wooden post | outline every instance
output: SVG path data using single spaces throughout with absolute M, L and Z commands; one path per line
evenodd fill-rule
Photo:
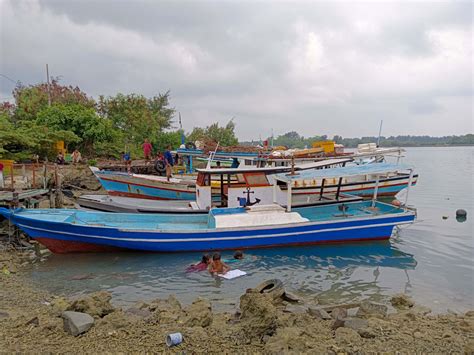
M 321 184 L 320 191 L 320 195 L 319 199 L 321 202 L 323 194 L 323 193 L 325 182 L 326 181 L 323 177 Z
M 25 164 L 22 164 L 22 177 L 24 182 L 27 182 L 28 178 L 27 180 L 26 171 Z
M 33 163 L 32 166 L 32 188 L 36 188 L 36 163 Z
M 14 208 L 18 208 L 19 206 L 19 196 L 18 192 L 14 191 L 12 193 L 12 205 Z
M 10 172 L 11 174 L 10 173 L 11 177 L 11 189 L 14 190 L 14 165 L 12 164 Z
M 43 165 L 43 189 L 46 189 L 47 185 L 47 167 L 45 163 Z
M 63 206 L 62 186 L 62 182 L 58 172 L 58 167 L 59 166 L 55 165 L 55 184 L 56 188 L 55 199 L 55 208 L 62 208 Z
M 57 189 L 58 185 L 58 167 L 56 163 L 54 166 L 54 181 L 56 189 Z
M 336 200 L 340 199 L 339 198 L 341 186 L 343 178 L 341 177 L 340 176 L 338 183 L 338 185 L 336 195 Z

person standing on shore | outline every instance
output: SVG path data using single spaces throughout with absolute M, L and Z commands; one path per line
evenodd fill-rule
M 82 159 L 81 153 L 80 153 L 78 149 L 75 149 L 71 155 L 72 161 L 73 164 L 80 163 Z
M 164 154 L 164 159 L 166 171 L 167 180 L 170 181 L 171 175 L 171 168 L 172 168 L 174 164 L 173 157 L 171 151 L 171 145 L 169 145 L 166 150 Z
M 150 160 L 152 156 L 152 146 L 148 139 L 145 139 L 144 143 L 142 145 L 143 150 L 144 154 L 145 160 Z

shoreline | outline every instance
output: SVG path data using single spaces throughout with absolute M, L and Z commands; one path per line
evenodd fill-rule
M 36 287 L 25 277 L 24 270 L 32 263 L 45 256 L 31 251 L 0 251 L 0 330 L 0 349 L 7 352 L 44 352 L 59 353 L 67 351 L 74 352 L 122 351 L 131 352 L 219 352 L 264 353 L 273 354 L 285 352 L 310 353 L 346 353 L 391 352 L 407 350 L 411 352 L 447 352 L 474 353 L 474 310 L 461 314 L 430 314 L 431 310 L 413 303 L 408 297 L 401 295 L 391 298 L 395 309 L 393 313 L 387 312 L 388 306 L 371 302 L 319 307 L 295 301 L 290 294 L 286 301 L 272 295 L 250 290 L 240 297 L 240 310 L 235 313 L 223 312 L 214 312 L 208 300 L 198 298 L 191 305 L 183 306 L 172 296 L 145 302 L 139 302 L 127 309 L 116 308 L 110 304 L 111 296 L 107 292 L 101 291 L 74 299 L 59 297 Z M 84 334 L 73 336 L 64 330 L 62 315 L 65 310 L 84 312 L 94 317 L 94 325 Z M 184 343 L 169 349 L 165 342 L 166 335 L 177 331 L 183 333 Z

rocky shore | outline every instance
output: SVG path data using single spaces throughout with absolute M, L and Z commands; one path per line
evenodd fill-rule
M 355 304 L 330 305 L 322 306 L 308 304 L 284 292 L 283 286 L 274 288 L 272 292 L 256 289 L 249 289 L 240 297 L 239 310 L 234 313 L 214 313 L 209 300 L 197 298 L 191 305 L 184 306 L 174 297 L 138 303 L 129 309 L 116 308 L 110 303 L 111 295 L 104 291 L 72 299 L 52 295 L 43 290 L 34 288 L 23 274 L 23 270 L 45 257 L 41 252 L 6 250 L 0 252 L 0 352 L 96 353 L 101 352 L 145 352 L 228 353 L 232 352 L 273 354 L 290 353 L 371 353 L 375 352 L 444 353 L 474 353 L 474 310 L 463 314 L 432 315 L 430 310 L 414 303 L 405 295 L 395 295 L 388 305 L 365 301 Z M 184 340 L 180 345 L 169 348 L 165 341 L 167 333 L 181 332 Z

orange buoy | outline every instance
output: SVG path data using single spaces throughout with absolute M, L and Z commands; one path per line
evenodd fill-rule
M 393 205 L 399 207 L 401 206 L 401 202 L 399 200 L 395 199 L 390 203 Z

